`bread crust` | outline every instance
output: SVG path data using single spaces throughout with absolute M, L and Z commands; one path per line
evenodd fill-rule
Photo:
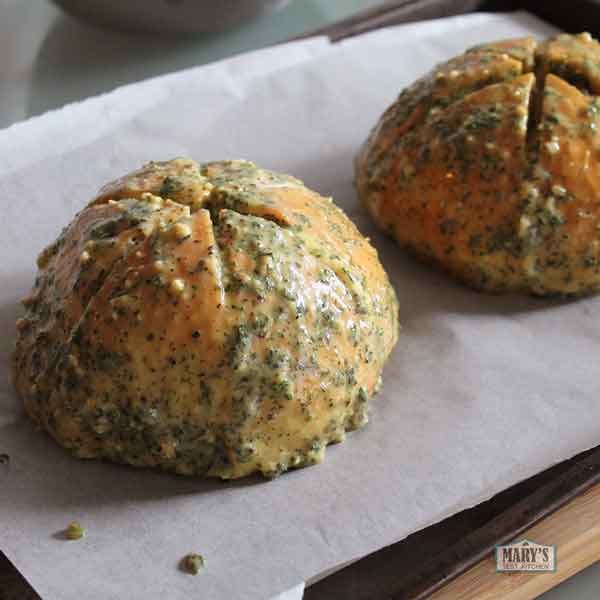
M 600 289 L 600 136 L 595 134 L 600 125 L 600 45 L 587 34 L 558 36 L 538 45 L 533 39 L 504 40 L 476 47 L 440 66 L 405 90 L 376 125 L 355 159 L 355 180 L 359 196 L 377 223 L 404 247 L 476 289 L 493 292 L 520 291 L 541 295 L 582 295 Z
M 367 420 L 366 402 L 377 390 L 384 361 L 398 339 L 397 300 L 375 251 L 339 208 L 291 177 L 262 170 L 245 161 L 226 161 L 199 165 L 185 158 L 163 163 L 153 163 L 104 187 L 39 257 L 36 284 L 25 302 L 27 313 L 19 322 L 13 369 L 15 384 L 30 416 L 74 455 L 84 458 L 105 458 L 138 466 L 160 467 L 183 474 L 235 478 L 257 471 L 272 477 L 290 468 L 320 462 L 326 445 L 343 439 L 346 431 L 362 426 Z

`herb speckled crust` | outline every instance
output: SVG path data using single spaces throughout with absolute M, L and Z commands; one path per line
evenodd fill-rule
M 487 291 L 524 291 L 539 295 L 580 295 L 600 289 L 600 135 L 600 46 L 589 34 L 569 35 L 564 34 L 537 45 L 533 39 L 509 40 L 478 46 L 440 66 L 402 92 L 371 133 L 355 161 L 356 183 L 359 195 L 378 224 L 418 257 L 441 267 L 474 288 Z
M 151 164 L 107 186 L 38 258 L 39 272 L 32 292 L 24 301 L 28 312 L 17 322 L 18 336 L 14 360 L 14 380 L 29 415 L 77 457 L 105 458 L 138 466 L 160 467 L 183 474 L 237 478 L 257 471 L 272 477 L 288 469 L 321 461 L 326 444 L 343 440 L 346 432 L 367 423 L 367 401 L 378 389 L 383 364 L 397 340 L 397 300 L 375 251 L 331 199 L 321 197 L 294 178 L 263 170 L 246 161 L 226 161 L 200 165 L 185 158 Z

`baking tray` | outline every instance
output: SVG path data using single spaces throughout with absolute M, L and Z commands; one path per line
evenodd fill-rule
M 411 535 L 402 541 L 382 549 L 307 587 L 304 600 L 422 600 L 491 553 L 495 545 L 513 539 L 536 522 L 553 512 L 590 487 L 600 482 L 600 445 L 555 466 L 500 493 L 488 501 Z M 596 37 L 600 36 L 600 0 L 541 1 L 421 0 L 390 1 L 324 28 L 305 33 L 299 38 L 326 34 L 334 42 L 381 27 L 478 11 L 506 11 L 524 9 L 562 29 L 571 32 L 588 31 Z M 41 600 L 38 596 L 0 550 L 0 600 Z

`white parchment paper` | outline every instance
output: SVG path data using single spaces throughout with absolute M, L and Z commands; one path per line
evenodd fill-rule
M 267 50 L 128 87 L 0 131 L 0 196 L 3 224 L 0 240 L 0 369 L 0 451 L 11 455 L 10 467 L 0 467 L 0 546 L 46 600 L 192 598 L 226 600 L 300 596 L 304 582 L 486 499 L 510 485 L 600 442 L 600 381 L 597 367 L 600 350 L 600 298 L 563 302 L 477 294 L 410 260 L 376 231 L 357 202 L 352 185 L 352 157 L 376 120 L 400 89 L 436 63 L 484 40 L 528 34 L 548 35 L 552 29 L 527 14 L 475 15 L 393 28 L 331 46 L 322 39 Z M 323 194 L 332 194 L 376 245 L 400 298 L 403 336 L 384 373 L 384 389 L 372 404 L 370 425 L 327 452 L 325 464 L 287 474 L 270 483 L 255 479 L 227 483 L 189 479 L 109 464 L 74 460 L 28 422 L 7 380 L 18 301 L 32 283 L 35 257 L 102 183 L 151 159 L 164 159 L 186 154 L 200 161 L 235 157 L 248 158 L 262 166 L 292 173 Z M 205 555 L 207 567 L 194 578 L 177 570 L 179 558 L 193 550 Z M 89 535 L 77 542 L 66 542 L 55 535 L 75 518 L 85 526 Z

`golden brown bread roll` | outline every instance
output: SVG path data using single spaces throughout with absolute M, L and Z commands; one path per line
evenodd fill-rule
M 378 224 L 416 255 L 439 266 L 475 288 L 490 291 L 526 291 L 538 295 L 574 295 L 597 291 L 600 286 L 600 133 L 600 45 L 587 34 L 558 36 L 538 45 L 533 39 L 509 40 L 478 46 L 440 66 L 405 90 L 386 111 L 357 156 L 355 164 L 356 184 L 360 197 Z
M 156 466 L 182 473 L 236 478 L 258 470 L 269 477 L 291 468 L 320 461 L 326 444 L 343 440 L 346 431 L 365 425 L 367 401 L 377 390 L 383 365 L 397 339 L 397 300 L 375 251 L 339 208 L 293 178 L 259 169 L 245 160 L 199 164 L 187 159 L 151 164 L 103 188 L 99 194 L 38 258 L 39 271 L 33 291 L 25 300 L 27 314 L 18 321 L 18 336 L 14 361 L 14 380 L 29 415 L 70 451 L 82 458 L 102 457 L 139 466 Z

